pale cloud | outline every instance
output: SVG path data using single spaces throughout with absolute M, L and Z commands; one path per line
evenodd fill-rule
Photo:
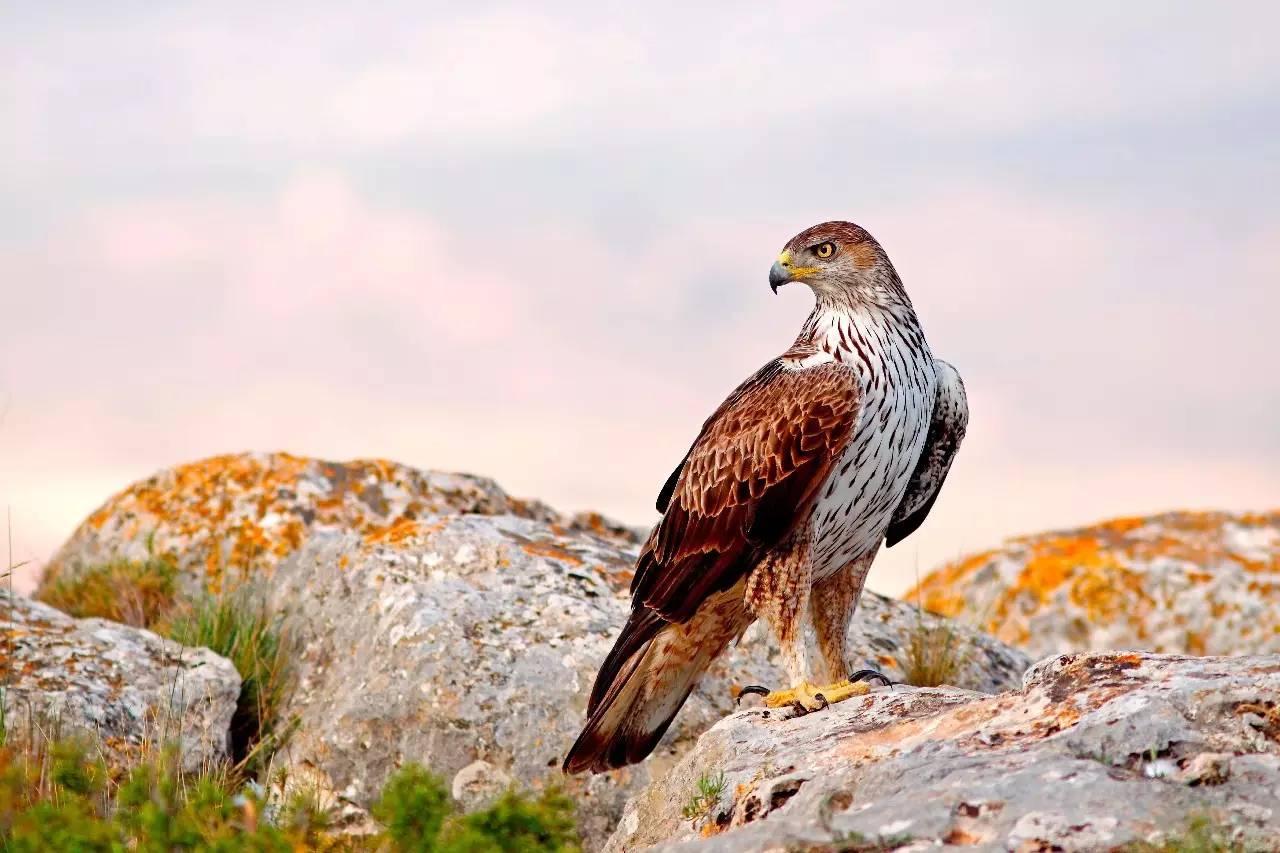
M 880 236 L 903 275 L 938 354 L 961 368 L 973 398 L 971 437 L 929 525 L 881 559 L 871 583 L 895 591 L 939 561 L 1023 531 L 1178 506 L 1258 508 L 1280 500 L 1280 390 L 1266 318 L 1280 314 L 1280 216 L 1268 202 L 1277 181 L 1280 66 L 1267 39 L 1280 13 L 1271 3 L 1169 10 L 1163 6 L 1002 7 L 992 15 L 941 3 L 931 9 L 819 3 L 800 15 L 781 5 L 657 5 L 600 12 L 593 7 L 385 7 L 359 15 L 320 4 L 300 9 L 229 3 L 213 14 L 197 6 L 11 10 L 0 40 L 0 129 L 13 146 L 0 166 L 0 503 L 13 507 L 17 557 L 41 559 L 110 492 L 165 465 L 237 449 L 284 449 L 336 457 L 385 455 L 411 464 L 476 471 L 567 508 L 599 508 L 640 524 L 653 518 L 652 497 L 708 413 L 739 380 L 789 343 L 810 304 L 803 289 L 770 295 L 764 275 L 777 248 L 800 227 L 825 218 L 855 218 Z

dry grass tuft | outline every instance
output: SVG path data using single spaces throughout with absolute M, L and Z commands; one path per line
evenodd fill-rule
M 177 567 L 170 561 L 159 556 L 140 561 L 116 560 L 90 567 L 72 577 L 56 579 L 40 588 L 35 597 L 61 611 L 77 618 L 97 617 L 139 628 L 153 628 L 161 624 L 176 609 Z
M 906 683 L 918 687 L 934 687 L 946 684 L 955 684 L 969 654 L 968 642 L 959 632 L 955 625 L 946 620 L 938 620 L 931 624 L 927 621 L 923 610 L 918 609 L 916 623 L 909 636 L 903 666 Z

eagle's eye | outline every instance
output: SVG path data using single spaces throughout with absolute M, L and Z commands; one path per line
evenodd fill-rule
M 814 248 L 814 254 L 820 259 L 828 259 L 834 255 L 835 251 L 835 243 L 828 241 L 820 244 Z

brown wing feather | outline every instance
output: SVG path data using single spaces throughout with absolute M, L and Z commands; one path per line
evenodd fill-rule
M 707 665 L 751 620 L 735 587 L 750 570 L 764 551 L 784 538 L 809 511 L 836 460 L 847 446 L 859 418 L 859 385 L 855 371 L 836 362 L 796 370 L 775 359 L 746 381 L 713 413 L 679 467 L 664 484 L 657 502 L 664 515 L 642 548 L 632 586 L 634 609 L 598 674 L 588 704 L 588 721 L 563 763 L 566 772 L 608 769 L 641 760 L 653 749 Z
M 655 611 L 668 621 L 686 622 L 709 595 L 734 585 L 750 568 L 761 551 L 780 540 L 809 508 L 850 438 L 858 417 L 858 383 L 854 370 L 836 362 L 795 370 L 775 359 L 746 381 L 708 418 L 668 491 L 665 514 L 641 552 L 632 586 L 634 605 Z

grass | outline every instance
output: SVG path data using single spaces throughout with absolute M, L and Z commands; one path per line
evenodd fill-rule
M 97 617 L 135 627 L 153 629 L 161 625 L 177 607 L 177 568 L 171 561 L 162 557 L 153 556 L 141 561 L 119 559 L 89 567 L 66 578 L 58 578 L 42 586 L 36 595 L 38 599 L 55 608 L 78 618 Z
M 548 792 L 535 797 L 510 792 L 484 810 L 462 816 L 449 798 L 442 781 L 417 765 L 406 765 L 391 778 L 371 810 L 382 823 L 382 830 L 366 837 L 334 834 L 324 817 L 304 798 L 282 803 L 269 801 L 255 786 L 236 787 L 227 773 L 183 774 L 179 754 L 172 748 L 158 752 L 117 780 L 84 741 L 57 739 L 0 747 L 0 849 L 17 853 L 51 850 L 214 853 L 221 850 L 292 851 L 296 850 L 461 853 L 569 853 L 578 849 L 572 806 L 560 793 Z
M 247 587 L 185 603 L 178 600 L 178 571 L 172 560 L 153 556 L 141 561 L 116 560 L 86 568 L 69 577 L 57 579 L 41 588 L 37 596 L 48 604 L 76 618 L 98 617 L 155 631 L 186 646 L 207 648 L 231 661 L 242 678 L 241 691 L 231 723 L 231 753 L 241 777 L 260 778 L 275 751 L 279 750 L 296 726 L 296 721 L 282 719 L 282 711 L 293 685 L 292 648 L 278 615 L 269 610 L 260 597 Z
M 903 663 L 904 676 L 907 684 L 919 687 L 932 687 L 955 683 L 967 659 L 968 651 L 966 639 L 958 632 L 956 626 L 946 620 L 940 620 L 933 625 L 927 624 L 923 611 L 918 608 L 916 623 L 909 635 Z
M 1210 818 L 1204 815 L 1198 815 L 1190 819 L 1184 830 L 1157 843 L 1147 842 L 1139 842 L 1127 845 L 1124 849 L 1125 853 L 1242 853 L 1253 848 L 1247 847 L 1243 842 L 1234 840 L 1230 828 L 1213 822 Z
M 682 808 L 682 818 L 698 823 L 704 821 L 709 818 L 712 810 L 724 791 L 727 783 L 725 775 L 722 771 L 713 776 L 708 773 L 702 774 L 696 782 L 695 787 L 688 800 Z
M 290 695 L 294 681 L 294 669 L 290 660 L 292 648 L 278 616 L 269 610 L 263 602 L 249 591 L 242 590 L 200 600 L 174 618 L 165 633 L 174 640 L 186 646 L 207 648 L 231 661 L 242 678 L 241 692 L 232 718 L 230 732 L 232 756 L 246 775 L 257 777 L 266 769 L 272 755 L 284 742 L 296 726 L 296 721 L 283 721 L 283 709 Z
M 967 660 L 969 652 L 967 641 L 958 631 L 956 624 L 946 619 L 939 619 L 932 625 L 927 623 L 922 602 L 918 599 L 916 603 L 916 621 L 910 632 L 902 666 L 906 683 L 918 687 L 936 687 L 945 684 L 955 684 Z M 920 589 L 918 567 L 916 589 Z

